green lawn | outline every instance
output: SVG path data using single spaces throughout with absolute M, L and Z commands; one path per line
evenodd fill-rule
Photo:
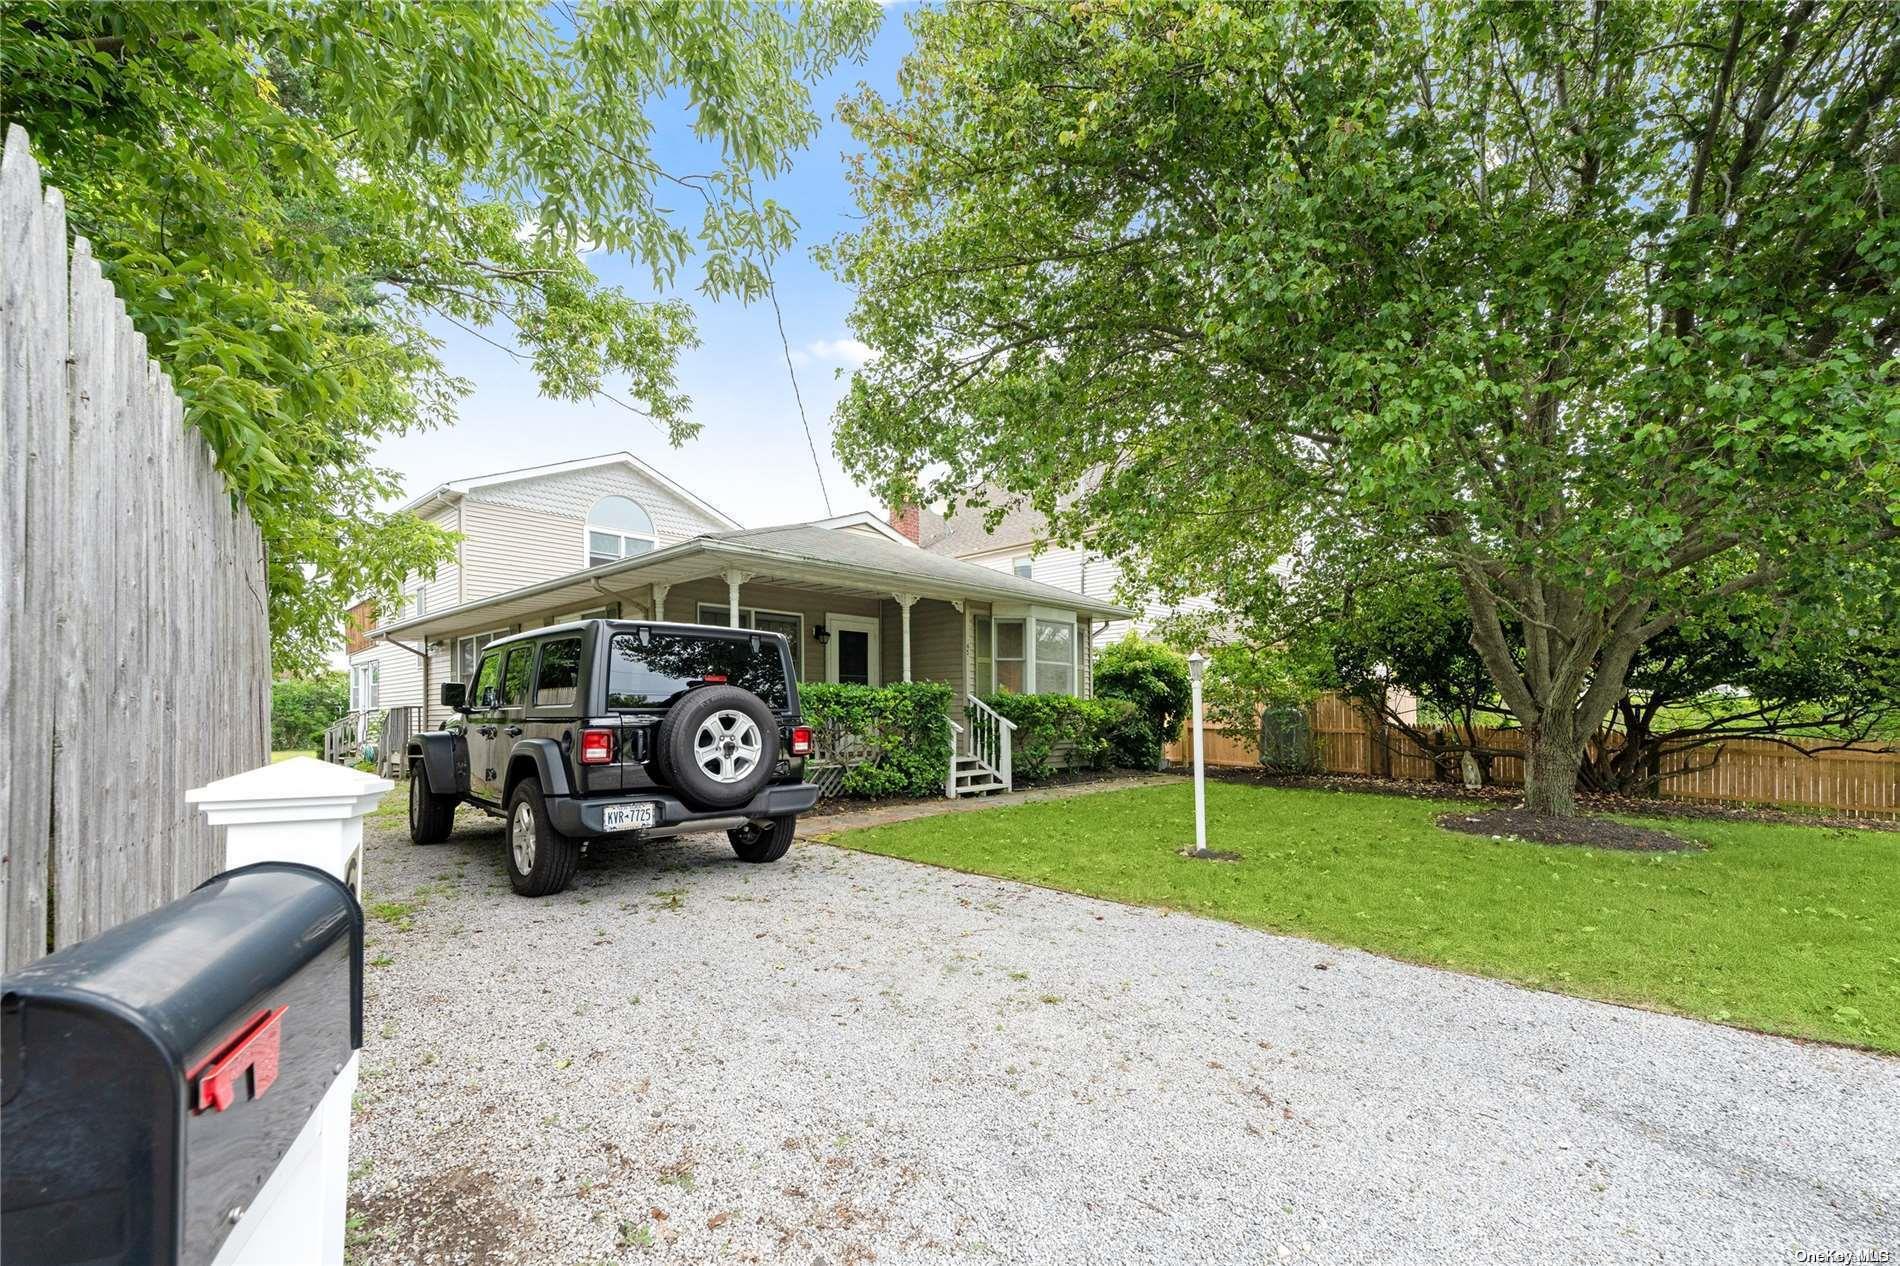
M 1577 995 L 1638 1004 L 1772 1032 L 1848 1042 L 1900 1053 L 1900 834 L 1676 819 L 1655 824 L 1708 845 L 1704 853 L 1653 855 L 1498 841 L 1441 831 L 1432 819 L 1458 805 L 1395 797 L 1208 784 L 1209 847 L 1241 851 L 1238 865 L 1190 861 L 1174 853 L 1192 840 L 1192 788 L 1178 784 L 926 818 L 839 834 L 842 846 L 1140 904 L 1172 908 Z

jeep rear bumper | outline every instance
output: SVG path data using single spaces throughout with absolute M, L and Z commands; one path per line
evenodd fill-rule
M 813 807 L 821 789 L 813 783 L 770 785 L 750 802 L 727 809 L 701 811 L 689 807 L 676 797 L 657 789 L 641 794 L 581 799 L 569 796 L 551 796 L 546 799 L 547 814 L 556 828 L 565 835 L 583 838 L 609 835 L 603 828 L 604 812 L 609 805 L 652 803 L 657 805 L 655 826 L 631 832 L 612 832 L 616 835 L 672 834 L 704 822 L 710 830 L 717 823 L 793 815 Z

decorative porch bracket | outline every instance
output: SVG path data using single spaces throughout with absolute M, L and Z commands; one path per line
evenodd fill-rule
M 655 582 L 650 585 L 651 590 L 653 619 L 657 621 L 665 621 L 665 603 L 667 595 L 670 590 L 670 584 Z

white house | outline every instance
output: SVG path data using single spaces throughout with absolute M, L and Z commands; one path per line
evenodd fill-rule
M 890 514 L 891 525 L 930 552 L 1095 598 L 1113 600 L 1123 575 L 1115 560 L 1086 549 L 1050 544 L 1045 517 L 1030 507 L 1017 505 L 1009 510 L 993 530 L 985 528 L 983 511 L 974 510 L 949 518 L 929 510 L 911 509 Z M 1211 598 L 1195 597 L 1177 605 L 1144 601 L 1129 617 L 1102 621 L 1094 627 L 1092 642 L 1097 649 L 1124 637 L 1131 630 L 1145 636 L 1168 614 L 1212 611 L 1216 605 Z
M 437 701 L 442 682 L 470 680 L 481 647 L 507 633 L 593 616 L 753 627 L 786 635 L 800 679 L 873 685 L 915 680 L 942 681 L 951 687 L 951 718 L 968 745 L 997 734 L 995 716 L 974 699 L 1002 688 L 1027 693 L 1092 694 L 1093 632 L 1134 614 L 1108 599 L 1105 584 L 1086 594 L 925 549 L 873 513 L 849 514 L 812 522 L 748 529 L 626 452 L 448 482 L 404 507 L 460 535 L 455 557 L 430 579 L 411 579 L 396 611 L 354 608 L 348 651 L 352 713 L 391 717 L 401 733 L 437 725 L 448 717 Z M 980 784 L 986 753 L 970 750 L 969 778 Z
M 373 626 L 444 612 L 536 582 L 661 548 L 706 532 L 738 528 L 738 522 L 628 453 L 623 452 L 451 481 L 414 498 L 401 509 L 460 536 L 454 557 L 430 578 L 410 577 L 396 611 L 372 612 L 365 603 L 354 609 L 348 652 L 351 711 L 407 707 L 423 708 L 422 723 L 431 726 L 443 716 L 430 695 L 438 682 L 467 679 L 478 649 L 510 626 L 476 632 L 429 645 L 426 656 L 409 646 L 367 636 Z M 558 616 L 568 619 L 599 607 L 597 603 Z

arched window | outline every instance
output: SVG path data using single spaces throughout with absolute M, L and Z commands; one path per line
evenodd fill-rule
M 587 564 L 592 567 L 651 551 L 657 547 L 657 540 L 651 518 L 641 506 L 626 497 L 611 496 L 602 499 L 594 506 L 587 523 Z

